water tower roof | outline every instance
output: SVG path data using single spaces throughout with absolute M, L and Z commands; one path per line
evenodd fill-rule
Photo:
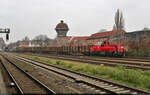
M 61 20 L 62 21 L 58 24 L 57 24 L 55 29 L 69 29 L 67 24 L 63 22 L 65 21 Z

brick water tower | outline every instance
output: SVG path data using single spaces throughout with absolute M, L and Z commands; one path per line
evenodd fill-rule
M 57 33 L 57 35 L 56 40 L 58 45 L 62 45 L 67 43 L 67 37 L 66 39 L 67 33 L 69 30 L 68 25 L 65 23 L 64 22 L 62 19 L 59 24 L 57 24 L 55 29 Z

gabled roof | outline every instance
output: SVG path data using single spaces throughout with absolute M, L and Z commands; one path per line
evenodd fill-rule
M 71 40 L 77 40 L 78 41 L 85 40 L 89 37 L 87 36 L 78 36 L 80 37 L 75 37 Z
M 70 41 L 78 41 L 85 40 L 90 36 L 67 36 L 67 40 Z
M 113 31 L 100 32 L 93 34 L 89 37 L 88 38 L 88 39 L 92 39 L 101 38 L 108 37 L 114 35 L 120 34 L 121 33 L 126 31 L 118 30 L 111 30 Z

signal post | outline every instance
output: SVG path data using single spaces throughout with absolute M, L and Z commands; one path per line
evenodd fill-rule
M 10 30 L 9 28 L 5 28 L 4 30 L 4 28 L 0 28 L 0 33 L 6 33 L 6 40 L 9 40 L 9 36 Z

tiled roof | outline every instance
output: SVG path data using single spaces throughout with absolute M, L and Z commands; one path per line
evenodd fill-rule
M 80 37 L 75 37 L 71 40 L 79 40 L 77 41 L 85 40 L 89 37 L 87 36 L 81 36 L 83 37 L 78 36 Z
M 112 31 L 100 32 L 96 33 L 91 35 L 88 39 L 92 39 L 99 38 L 108 37 L 114 35 L 116 35 L 122 32 L 123 32 L 125 31 L 113 30 Z
M 67 36 L 67 40 L 72 41 L 78 41 L 85 40 L 89 37 L 87 36 Z

